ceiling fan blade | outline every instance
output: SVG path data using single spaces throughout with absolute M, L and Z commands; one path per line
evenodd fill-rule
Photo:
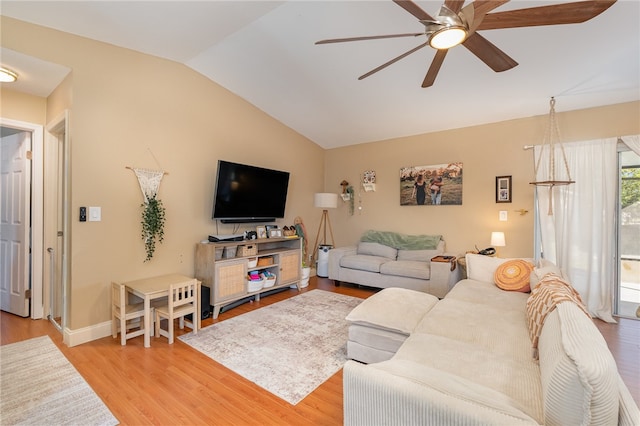
M 448 8 L 453 12 L 457 14 L 461 9 L 463 5 L 465 0 L 445 0 L 445 1 L 444 5 Z
M 433 20 L 433 18 L 426 12 L 415 3 L 410 0 L 392 0 L 400 6 L 419 20 Z
M 476 0 L 463 8 L 461 12 L 465 17 L 469 25 L 469 33 L 473 33 L 483 20 L 487 13 L 488 13 L 502 5 L 509 2 L 509 0 Z
M 434 58 L 432 62 L 424 79 L 421 87 L 425 88 L 433 85 L 435 81 L 436 77 L 447 54 L 448 50 L 442 49 L 444 50 L 437 50 Z
M 617 0 L 596 0 L 594 1 L 584 1 L 544 6 L 487 14 L 476 30 L 484 30 L 551 25 L 581 23 L 589 20 L 602 13 L 614 4 Z
M 508 70 L 518 65 L 518 63 L 484 37 L 477 33 L 473 33 L 462 43 L 465 47 L 496 72 L 500 72 Z
M 411 54 L 428 45 L 428 41 L 422 44 L 385 63 L 374 69 L 359 77 L 358 80 L 364 79 L 398 61 Z
M 359 41 L 381 39 L 395 38 L 406 37 L 413 37 L 422 36 L 426 33 L 422 32 L 420 33 L 409 33 L 399 34 L 383 35 L 371 36 L 353 37 L 347 38 L 329 39 L 317 41 L 315 44 L 317 45 L 322 44 L 336 43 L 347 42 Z
M 483 16 L 488 13 L 500 6 L 504 4 L 509 2 L 511 0 L 477 0 L 470 4 L 474 9 L 475 13 Z

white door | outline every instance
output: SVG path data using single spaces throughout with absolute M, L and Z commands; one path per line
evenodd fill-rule
M 27 294 L 30 285 L 30 241 L 29 237 L 30 229 L 30 212 L 31 168 L 30 160 L 31 136 L 30 132 L 21 132 L 2 137 L 0 147 L 1 166 L 0 191 L 1 206 L 0 215 L 0 309 L 25 317 L 29 316 L 29 300 Z

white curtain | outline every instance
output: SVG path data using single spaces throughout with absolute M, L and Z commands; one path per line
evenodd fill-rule
M 634 153 L 640 156 L 640 135 L 635 135 L 631 136 L 627 136 L 620 138 Z
M 612 316 L 613 299 L 615 284 L 615 271 L 616 199 L 618 180 L 616 138 L 563 144 L 573 184 L 553 187 L 536 186 L 540 238 L 544 258 L 557 264 L 567 275 L 591 314 L 608 322 L 615 322 Z M 540 161 L 536 176 L 537 181 L 547 180 L 549 175 L 549 145 L 534 147 L 535 159 Z M 556 145 L 556 180 L 566 180 L 560 147 Z M 552 215 L 548 214 L 550 201 L 552 204 Z

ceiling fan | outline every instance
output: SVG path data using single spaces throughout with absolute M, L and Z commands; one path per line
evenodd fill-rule
M 587 21 L 602 13 L 614 4 L 616 0 L 583 1 L 535 7 L 491 13 L 489 13 L 510 0 L 476 0 L 463 7 L 465 0 L 446 0 L 435 19 L 411 0 L 392 0 L 416 18 L 425 28 L 424 32 L 383 35 L 320 40 L 314 44 L 323 44 L 393 38 L 426 36 L 427 40 L 418 46 L 396 57 L 359 77 L 359 81 L 366 78 L 426 46 L 436 49 L 436 54 L 425 76 L 422 87 L 432 86 L 449 49 L 461 44 L 492 69 L 497 72 L 505 71 L 518 65 L 518 63 L 477 32 L 483 30 L 579 23 Z

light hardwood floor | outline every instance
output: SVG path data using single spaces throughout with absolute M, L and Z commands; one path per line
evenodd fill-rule
M 197 424 L 224 425 L 258 424 L 265 425 L 338 425 L 343 423 L 342 372 L 337 373 L 296 406 L 287 403 L 177 340 L 173 345 L 168 345 L 166 338 L 152 339 L 152 348 L 144 349 L 142 337 L 129 340 L 126 346 L 121 346 L 118 339 L 108 337 L 71 348 L 63 346 L 61 334 L 47 321 L 24 319 L 2 312 L 0 318 L 0 341 L 2 345 L 48 334 L 61 350 L 123 425 L 161 424 L 166 425 L 193 425 Z M 640 405 L 640 321 L 621 319 L 617 325 L 595 321 L 610 346 L 625 382 Z M 203 327 L 296 295 L 298 290 L 288 290 L 264 298 L 259 302 L 247 303 L 221 314 L 217 320 L 208 319 L 203 321 Z M 312 277 L 309 287 L 302 291 L 318 288 L 364 298 L 374 293 L 374 290 L 348 285 L 334 286 L 330 280 Z

